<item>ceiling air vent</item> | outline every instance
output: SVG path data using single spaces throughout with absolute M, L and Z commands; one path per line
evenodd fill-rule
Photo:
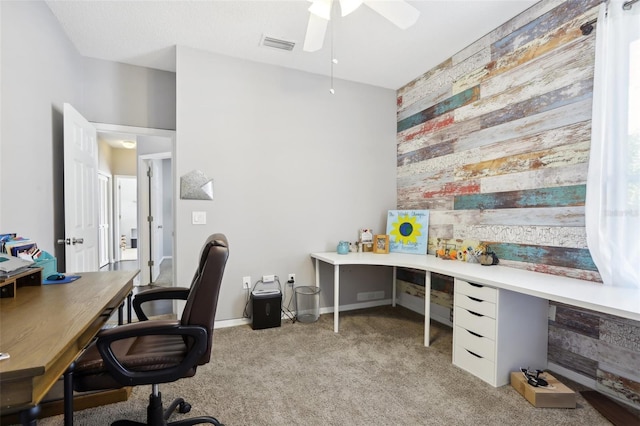
M 288 51 L 292 51 L 295 45 L 295 42 L 288 41 L 274 38 L 268 36 L 264 36 L 261 43 L 264 46 L 275 48 Z

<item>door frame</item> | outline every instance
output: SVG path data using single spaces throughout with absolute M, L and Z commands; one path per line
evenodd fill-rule
M 108 229 L 107 236 L 107 263 L 114 263 L 113 240 L 114 225 L 113 220 L 113 182 L 112 175 L 99 171 L 98 172 L 98 181 L 105 178 L 106 182 L 106 194 L 101 193 L 103 191 L 99 191 L 100 200 L 99 201 L 101 211 L 102 202 L 106 203 L 106 224 Z M 101 258 L 99 256 L 99 267 L 102 267 L 106 265 L 100 265 Z M 101 243 L 99 234 L 98 243 Z M 103 195 L 105 199 L 102 199 Z M 100 247 L 99 252 L 100 254 Z
M 117 133 L 126 134 L 134 136 L 145 136 L 160 137 L 169 139 L 171 144 L 172 172 L 171 184 L 172 198 L 172 229 L 176 229 L 176 202 L 178 193 L 177 189 L 175 169 L 176 141 L 176 131 L 172 130 L 138 127 L 95 122 L 90 122 L 96 129 L 98 133 Z M 174 266 L 172 269 L 172 279 L 174 286 L 177 281 L 177 268 L 175 267 L 178 255 L 177 252 L 176 238 L 173 238 L 172 247 L 172 255 L 174 259 Z M 140 202 L 138 202 L 139 209 L 138 212 L 138 247 L 141 247 L 145 244 L 140 233 L 141 225 Z M 138 168 L 138 200 L 141 200 L 141 182 L 144 183 L 143 177 L 145 172 Z M 148 273 L 143 273 L 143 268 L 141 268 L 140 281 L 142 285 L 147 284 L 144 279 Z M 141 249 L 139 248 L 138 257 L 141 266 L 142 264 Z M 137 153 L 138 157 L 141 155 L 152 155 L 150 154 L 141 154 Z M 138 159 L 138 166 L 140 160 Z
M 150 210 L 150 197 L 147 172 L 147 160 L 159 160 L 170 159 L 172 168 L 172 188 L 175 188 L 175 179 L 173 174 L 174 162 L 172 152 L 159 152 L 157 153 L 138 155 L 138 178 L 145 181 L 139 183 L 140 198 L 139 207 L 139 216 L 142 227 L 139 231 L 139 239 L 144 242 L 144 250 L 141 249 L 140 256 L 140 268 L 148 271 L 152 283 L 153 279 L 151 269 L 147 263 L 151 258 L 149 247 L 148 245 L 151 240 L 149 225 L 145 218 L 151 214 Z M 175 222 L 175 189 L 172 194 L 172 215 Z M 175 259 L 175 238 L 172 238 L 173 245 L 172 250 L 172 255 Z M 173 223 L 171 228 L 175 230 L 175 223 Z M 174 274 L 173 281 L 175 284 L 175 276 Z M 173 268 L 175 273 L 175 262 Z

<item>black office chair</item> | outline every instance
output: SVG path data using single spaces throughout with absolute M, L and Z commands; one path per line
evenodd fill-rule
M 211 356 L 213 328 L 220 287 L 228 255 L 228 243 L 224 234 L 214 234 L 208 238 L 202 250 L 199 265 L 189 289 L 184 288 L 154 289 L 135 295 L 134 306 L 137 314 L 141 321 L 101 331 L 97 339 L 76 361 L 71 380 L 75 391 L 93 391 L 152 384 L 147 411 L 147 425 L 193 425 L 203 423 L 222 425 L 215 417 L 204 416 L 167 423 L 168 419 L 177 407 L 181 413 L 188 412 L 191 406 L 179 397 L 164 411 L 158 385 L 194 376 L 198 366 L 209 362 Z M 187 300 L 181 320 L 159 320 L 147 321 L 141 306 L 145 302 L 166 298 Z M 121 420 L 112 425 L 144 425 L 145 423 Z

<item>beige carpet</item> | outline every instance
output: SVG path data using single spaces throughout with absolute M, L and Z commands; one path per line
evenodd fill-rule
M 160 387 L 167 404 L 173 397 L 184 396 L 194 407 L 189 415 L 174 414 L 173 420 L 193 415 L 212 414 L 227 426 L 258 425 L 531 425 L 606 425 L 610 424 L 579 395 L 577 409 L 535 409 L 509 385 L 495 389 L 451 364 L 451 329 L 433 322 L 431 328 L 432 347 L 423 347 L 423 317 L 402 308 L 384 307 L 341 314 L 341 333 L 333 334 L 333 315 L 322 315 L 318 322 L 310 324 L 284 322 L 283 327 L 254 331 L 249 325 L 216 330 L 214 337 L 214 356 L 212 362 L 200 368 L 195 377 Z M 149 387 L 135 388 L 129 401 L 75 413 L 75 425 L 106 425 L 119 418 L 144 419 Z M 39 424 L 46 426 L 62 424 L 62 416 L 42 420 Z M 563 382 L 577 390 L 586 389 L 560 378 Z

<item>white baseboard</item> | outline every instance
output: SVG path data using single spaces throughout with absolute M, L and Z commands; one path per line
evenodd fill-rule
M 380 306 L 391 305 L 392 303 L 391 299 L 382 299 L 380 300 L 370 301 L 357 303 L 353 304 L 344 305 L 340 305 L 339 308 L 340 312 L 375 307 Z M 333 313 L 334 309 L 332 305 L 331 307 L 320 308 L 319 312 L 320 314 Z
M 568 369 L 552 362 L 548 362 L 547 369 L 551 371 L 559 374 L 573 381 L 588 387 L 592 389 L 596 389 L 596 381 L 593 379 Z
M 251 320 L 247 318 L 237 318 L 239 319 L 234 319 L 215 321 L 214 324 L 214 329 L 218 329 L 238 326 L 245 325 L 249 325 L 251 324 Z
M 391 305 L 391 299 L 382 299 L 384 300 L 371 301 L 340 306 L 340 312 L 375 307 L 380 306 Z M 231 327 L 245 325 L 249 325 L 252 323 L 251 319 L 245 318 L 237 318 L 239 319 L 234 319 L 215 321 L 214 325 L 214 329 Z M 332 306 L 331 307 L 319 308 L 319 314 L 333 313 L 334 311 Z M 287 316 L 283 315 L 282 320 L 290 319 Z M 295 311 L 291 312 L 295 315 Z
M 383 299 L 379 300 L 362 302 L 340 306 L 340 312 L 383 306 L 387 306 L 392 304 L 392 299 Z M 449 326 L 454 326 L 449 319 L 449 310 L 439 305 L 431 304 L 431 319 Z M 214 328 L 224 328 L 243 325 L 250 325 L 252 320 L 245 318 L 234 319 L 215 321 Z M 402 296 L 397 299 L 397 304 L 420 314 L 424 315 L 424 302 L 417 305 L 409 300 L 401 300 Z M 319 314 L 325 314 L 334 312 L 333 306 L 328 306 L 319 309 Z M 284 314 L 281 319 L 288 319 Z M 291 313 L 295 316 L 295 310 Z
M 397 304 L 422 315 L 425 315 L 424 304 L 424 299 L 404 293 L 399 293 L 397 300 Z M 453 327 L 453 324 L 450 319 L 451 317 L 451 310 L 443 306 L 431 303 L 430 306 L 430 318 L 435 321 L 448 326 Z

